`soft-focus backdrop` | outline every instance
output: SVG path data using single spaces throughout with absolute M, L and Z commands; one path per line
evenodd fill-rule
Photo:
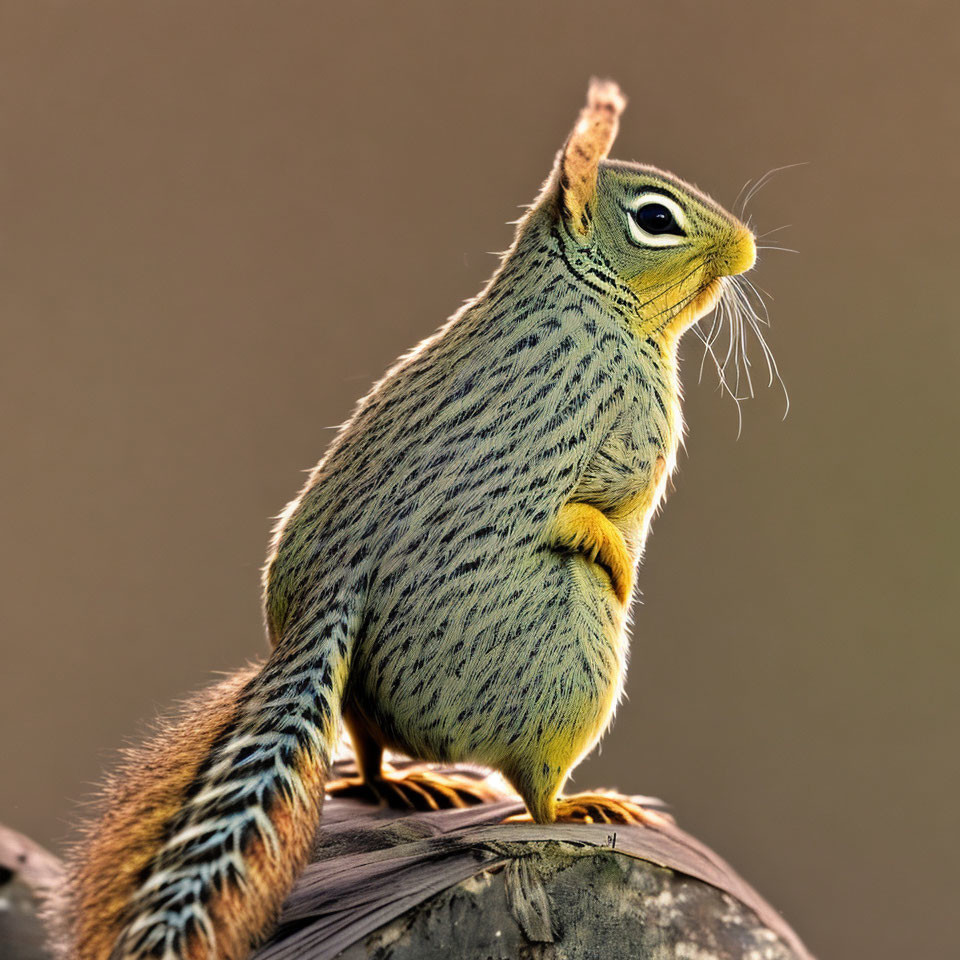
M 773 295 L 771 340 L 791 395 L 790 416 L 776 388 L 743 405 L 743 431 L 709 368 L 698 386 L 699 347 L 692 335 L 684 346 L 688 445 L 641 574 L 627 700 L 601 750 L 577 771 L 576 786 L 612 785 L 666 797 L 683 823 L 735 863 L 823 957 L 945 957 L 957 947 L 957 605 L 958 157 L 957 5 L 945 3 L 365 3 L 6 0 L 0 6 L 0 414 L 2 425 L 0 604 L 0 820 L 57 847 L 114 750 L 172 701 L 263 651 L 257 579 L 270 524 L 355 402 L 387 365 L 478 289 L 512 235 L 507 224 L 534 195 L 581 104 L 590 74 L 614 76 L 631 98 L 614 155 L 671 168 L 730 205 L 744 181 L 782 164 L 809 163 L 776 176 L 750 206 L 757 227 L 800 254 L 765 253 L 754 276 Z

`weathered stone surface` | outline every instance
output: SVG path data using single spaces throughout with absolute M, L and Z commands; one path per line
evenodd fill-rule
M 565 843 L 548 842 L 539 844 L 516 844 L 513 859 L 505 866 L 487 870 L 426 901 L 410 913 L 391 922 L 340 954 L 341 960 L 519 960 L 657 960 L 794 960 L 799 956 L 738 900 L 710 885 L 644 861 L 603 849 L 584 849 Z

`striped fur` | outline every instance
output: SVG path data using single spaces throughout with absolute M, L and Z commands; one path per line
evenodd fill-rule
M 620 697 L 627 655 L 625 631 L 632 573 L 676 455 L 681 428 L 675 350 L 678 335 L 714 304 L 724 275 L 750 266 L 754 242 L 743 226 L 692 187 L 652 168 L 603 161 L 623 102 L 615 87 L 595 88 L 584 114 L 496 274 L 482 293 L 394 367 L 363 400 L 279 522 L 265 572 L 265 609 L 274 651 L 265 665 L 219 686 L 128 764 L 108 794 L 108 811 L 75 862 L 75 934 L 78 960 L 241 959 L 269 927 L 309 848 L 320 814 L 323 785 L 342 715 L 374 772 L 384 746 L 427 760 L 480 762 L 504 773 L 539 822 L 554 819 L 557 794 L 571 769 L 602 735 Z M 690 225 L 691 243 L 672 251 L 636 249 L 623 227 L 623 204 L 636 191 L 654 185 L 682 198 Z M 618 578 L 611 557 L 622 557 L 627 573 Z M 571 156 L 579 165 L 573 178 L 564 171 Z

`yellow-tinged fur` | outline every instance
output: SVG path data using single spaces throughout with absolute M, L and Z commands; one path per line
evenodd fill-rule
M 608 571 L 615 595 L 621 603 L 626 603 L 632 590 L 633 580 L 633 563 L 629 555 L 623 536 L 610 519 L 601 511 L 587 503 L 567 503 L 560 510 L 556 518 L 552 538 L 558 548 L 566 548 L 583 555 L 593 563 L 597 563 Z

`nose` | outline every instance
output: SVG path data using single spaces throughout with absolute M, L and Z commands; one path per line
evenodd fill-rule
M 731 237 L 727 244 L 721 260 L 724 265 L 724 275 L 735 275 L 743 273 L 751 269 L 756 261 L 756 247 L 754 238 L 749 229 L 740 225 Z

